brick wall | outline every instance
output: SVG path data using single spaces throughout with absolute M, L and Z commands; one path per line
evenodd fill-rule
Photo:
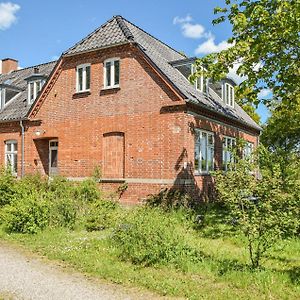
M 135 203 L 148 195 L 166 187 L 180 187 L 194 195 L 202 195 L 205 186 L 208 190 L 212 179 L 208 176 L 195 176 L 193 171 L 194 151 L 194 138 L 191 128 L 202 128 L 216 132 L 216 165 L 221 166 L 221 140 L 223 135 L 236 136 L 240 135 L 256 143 L 255 133 L 246 134 L 231 127 L 216 123 L 185 113 L 186 104 L 175 92 L 171 90 L 133 46 L 123 46 L 65 58 L 52 85 L 48 87 L 46 101 L 34 112 L 33 121 L 27 123 L 25 139 L 25 173 L 39 172 L 48 175 L 49 153 L 49 139 L 58 139 L 58 173 L 66 177 L 79 178 L 91 176 L 95 167 L 101 167 L 103 180 L 101 184 L 103 189 L 116 191 L 123 181 L 109 182 L 109 178 L 124 177 L 128 183 L 128 187 L 121 196 L 121 202 Z M 113 57 L 120 57 L 120 89 L 103 90 L 103 60 Z M 76 66 L 84 63 L 91 63 L 91 88 L 89 93 L 76 94 Z M 15 124 L 0 128 L 0 144 L 6 139 L 20 139 L 20 128 Z M 0 158 L 3 162 L 3 154 L 0 148 Z

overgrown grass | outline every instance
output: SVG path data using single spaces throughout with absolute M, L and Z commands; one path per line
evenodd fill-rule
M 71 230 L 67 228 L 56 228 L 45 230 L 34 235 L 30 234 L 8 234 L 1 231 L 1 238 L 20 244 L 51 259 L 60 260 L 74 267 L 80 271 L 118 283 L 130 286 L 137 286 L 151 290 L 163 295 L 177 296 L 192 299 L 229 299 L 300 299 L 300 256 L 300 239 L 292 239 L 283 241 L 274 248 L 264 262 L 265 267 L 257 271 L 253 271 L 249 268 L 244 243 L 240 236 L 236 234 L 223 235 L 216 238 L 214 234 L 211 238 L 207 232 L 192 231 L 186 232 L 185 240 L 191 247 L 201 249 L 202 259 L 197 261 L 183 258 L 180 265 L 176 264 L 156 264 L 152 266 L 144 267 L 119 257 L 120 250 L 111 243 L 111 238 L 114 233 L 112 229 L 90 232 L 83 230 Z

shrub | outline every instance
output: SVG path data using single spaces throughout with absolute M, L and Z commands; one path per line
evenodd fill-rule
M 104 200 L 98 200 L 90 206 L 90 209 L 88 214 L 86 218 L 85 227 L 88 231 L 92 231 L 101 230 L 108 228 L 113 227 L 116 223 L 118 216 L 119 207 L 117 203 L 112 201 Z
M 89 179 L 82 181 L 77 187 L 75 190 L 75 197 L 79 200 L 85 201 L 88 202 L 93 202 L 98 200 L 99 198 L 100 200 L 100 191 L 95 180 Z
M 0 207 L 2 207 L 10 203 L 14 195 L 16 190 L 15 187 L 16 180 L 12 175 L 11 173 L 4 169 L 1 169 L 0 172 Z
M 2 212 L 2 217 L 4 221 L 5 230 L 8 232 L 31 233 L 36 233 L 40 230 L 44 229 L 49 223 L 50 205 L 48 201 L 44 200 L 42 196 L 38 196 L 37 194 L 30 194 L 25 197 L 16 201 L 14 201 L 9 205 L 3 208 Z
M 129 260 L 135 264 L 140 264 L 146 266 L 157 264 L 172 263 L 178 266 L 187 258 L 191 260 L 201 258 L 200 252 L 194 249 L 187 244 L 184 238 L 185 234 L 183 227 L 178 225 L 178 221 L 170 215 L 157 208 L 155 209 L 141 207 L 130 211 L 127 215 L 117 227 L 112 236 L 112 244 L 118 249 L 120 258 L 124 260 Z
M 162 190 L 158 193 L 149 195 L 147 199 L 146 200 L 146 205 L 152 207 L 161 207 L 163 210 L 168 211 L 175 209 L 184 208 L 189 209 L 195 207 L 195 201 L 186 193 L 182 191 L 175 189 L 167 189 L 167 188 Z

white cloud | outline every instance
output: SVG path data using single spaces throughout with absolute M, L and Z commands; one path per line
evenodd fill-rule
M 264 88 L 266 89 L 262 89 L 258 94 L 258 98 L 260 99 L 265 98 L 269 98 L 272 94 L 272 90 L 270 89 Z
M 18 4 L 16 4 L 9 2 L 3 2 L 1 3 L 0 4 L 0 30 L 4 30 L 8 29 L 11 25 L 15 23 L 17 20 L 16 14 L 20 7 Z
M 183 35 L 188 38 L 200 38 L 204 36 L 205 32 L 205 28 L 200 24 L 183 23 L 181 28 L 182 30 Z
M 191 16 L 191 15 L 188 14 L 187 16 L 182 18 L 178 17 L 179 16 L 174 17 L 173 22 L 174 25 L 178 24 L 189 23 L 194 20 L 193 19 Z
M 215 42 L 215 37 L 211 35 L 208 39 L 197 47 L 195 51 L 196 54 L 207 54 L 219 52 L 223 50 L 225 50 L 231 47 L 233 45 L 224 40 L 217 44 Z
M 232 79 L 238 84 L 242 83 L 243 81 L 247 79 L 247 76 L 241 76 L 237 74 L 237 71 L 240 66 L 241 66 L 241 62 L 234 64 L 233 68 L 231 68 L 230 67 L 229 72 L 227 76 Z

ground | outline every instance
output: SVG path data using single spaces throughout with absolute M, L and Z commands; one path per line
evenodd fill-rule
M 96 280 L 75 272 L 68 268 L 66 269 L 63 265 L 59 265 L 25 251 L 2 242 L 0 244 L 0 299 L 36 299 L 66 300 L 87 299 L 91 300 L 96 299 L 157 299 L 161 298 L 151 293 L 122 288 L 118 285 Z

